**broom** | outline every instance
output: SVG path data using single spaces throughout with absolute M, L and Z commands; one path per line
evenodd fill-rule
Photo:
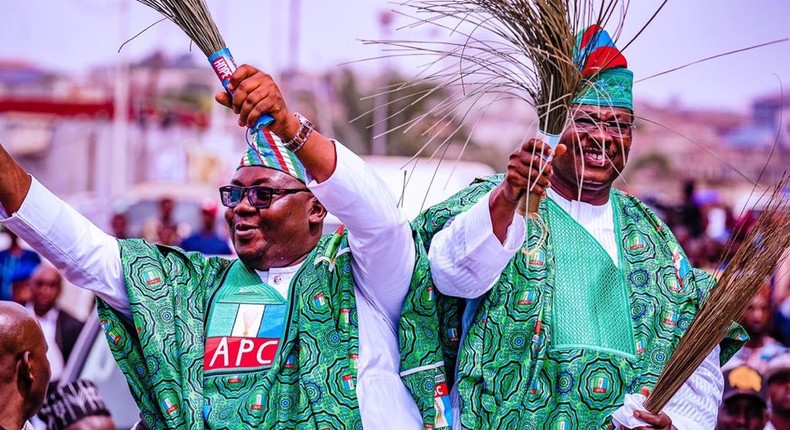
M 538 116 L 539 128 L 537 138 L 555 149 L 565 126 L 571 107 L 573 97 L 581 88 L 582 78 L 573 60 L 576 41 L 575 34 L 580 23 L 576 22 L 566 1 L 557 0 L 527 1 L 503 1 L 479 0 L 474 2 L 484 11 L 510 29 L 510 40 L 534 66 L 537 86 L 527 88 L 527 92 L 532 99 Z M 528 199 L 526 194 L 519 199 L 518 213 L 523 216 L 536 216 L 541 196 L 530 191 Z M 576 2 L 577 9 L 584 2 Z M 541 163 L 540 170 L 546 165 Z
M 773 189 L 769 195 L 765 206 L 752 230 L 748 232 L 743 242 L 722 274 L 717 286 L 713 289 L 660 375 L 656 385 L 644 405 L 647 410 L 655 414 L 659 413 L 684 383 L 725 336 L 731 321 L 738 320 L 762 286 L 765 279 L 773 273 L 781 257 L 790 246 L 790 203 L 782 193 L 790 181 L 790 177 L 785 176 Z
M 228 86 L 232 75 L 237 68 L 236 64 L 219 31 L 204 0 L 136 0 L 139 2 L 155 10 L 178 26 L 201 50 L 207 56 L 208 60 L 223 86 L 229 94 Z M 274 118 L 270 115 L 264 113 L 252 128 L 253 131 L 257 131 L 273 122 Z
M 438 27 L 465 38 L 463 42 L 451 39 L 423 41 L 396 40 L 386 41 L 369 40 L 365 43 L 388 45 L 392 57 L 403 56 L 435 57 L 409 82 L 384 91 L 395 96 L 389 107 L 412 98 L 413 105 L 443 90 L 449 90 L 449 95 L 442 101 L 434 104 L 427 113 L 392 128 L 387 132 L 402 129 L 406 132 L 425 120 L 436 121 L 422 134 L 432 134 L 415 157 L 437 138 L 444 139 L 434 155 L 461 129 L 461 125 L 475 107 L 489 108 L 494 102 L 517 97 L 533 106 L 538 116 L 539 131 L 537 138 L 555 148 L 570 116 L 574 95 L 583 90 L 588 78 L 594 79 L 594 75 L 582 76 L 576 61 L 590 52 L 574 52 L 577 32 L 591 26 L 606 27 L 610 21 L 616 21 L 616 35 L 620 32 L 630 1 L 626 0 L 413 0 L 401 5 L 414 10 L 412 28 L 424 25 Z M 529 205 L 525 194 L 519 205 L 519 214 L 535 214 L 540 200 L 538 195 L 530 192 Z M 446 66 L 446 59 L 457 59 L 459 64 Z M 419 87 L 426 83 L 437 85 L 429 90 Z M 448 134 L 446 128 L 454 123 L 460 124 Z M 387 119 L 404 112 L 404 108 L 391 114 Z M 656 14 L 666 4 L 665 0 L 657 7 Z M 541 170 L 551 158 L 541 161 Z M 653 20 L 654 14 L 637 35 Z M 401 95 L 412 89 L 412 94 Z

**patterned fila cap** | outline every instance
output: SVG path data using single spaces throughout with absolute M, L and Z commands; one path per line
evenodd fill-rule
M 46 430 L 64 429 L 87 417 L 103 416 L 110 417 L 110 412 L 95 384 L 87 380 L 76 380 L 59 387 L 50 389 L 38 416 L 46 423 Z
M 578 34 L 575 49 L 574 60 L 586 84 L 580 93 L 575 96 L 573 103 L 578 104 L 604 106 L 621 107 L 633 110 L 633 72 L 628 69 L 627 60 L 616 46 L 608 33 L 599 26 L 593 25 Z
M 288 150 L 280 138 L 266 129 L 263 129 L 252 136 L 252 141 L 248 140 L 248 147 L 237 168 L 257 166 L 270 168 L 281 171 L 295 178 L 303 183 L 307 184 L 310 179 L 304 166 L 295 155 Z

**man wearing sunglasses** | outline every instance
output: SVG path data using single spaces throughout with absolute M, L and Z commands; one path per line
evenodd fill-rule
M 529 140 L 511 155 L 506 173 L 479 181 L 449 200 L 426 211 L 414 223 L 430 245 L 429 256 L 432 276 L 441 294 L 466 299 L 456 338 L 461 338 L 454 392 L 458 428 L 477 429 L 489 428 L 600 429 L 614 424 L 623 428 L 697 429 L 714 427 L 723 389 L 720 361 L 726 361 L 743 342 L 737 324 L 659 415 L 639 409 L 643 389 L 651 389 L 714 282 L 709 274 L 693 269 L 667 227 L 640 201 L 611 187 L 625 166 L 631 144 L 634 119 L 631 88 L 634 76 L 604 30 L 592 26 L 578 41 L 590 41 L 590 46 L 578 49 L 589 54 L 579 69 L 589 85 L 575 97 L 572 115 L 555 152 L 539 140 Z M 519 197 L 530 190 L 543 196 L 537 216 L 526 218 L 516 213 Z M 420 312 L 403 313 L 401 327 L 419 322 Z M 414 358 L 404 355 L 406 373 L 413 365 Z M 420 336 L 418 332 L 401 334 L 401 341 Z M 539 171 L 549 155 L 555 156 L 543 172 Z M 413 301 L 410 293 L 404 309 Z
M 274 116 L 273 124 L 250 137 L 249 146 L 229 184 L 218 189 L 237 259 L 212 258 L 138 240 L 115 240 L 94 226 L 25 173 L 4 150 L 0 151 L 0 202 L 9 216 L 4 223 L 59 267 L 72 282 L 97 293 L 101 320 L 111 349 L 150 428 L 317 428 L 422 429 L 420 414 L 398 375 L 399 356 L 396 332 L 401 305 L 411 281 L 416 252 L 409 225 L 386 186 L 361 159 L 340 144 L 321 136 L 307 119 L 289 111 L 272 77 L 244 64 L 231 77 L 232 98 L 223 92 L 216 99 L 239 115 L 239 125 L 252 126 L 264 112 Z M 346 225 L 334 234 L 322 236 L 323 221 L 328 209 Z

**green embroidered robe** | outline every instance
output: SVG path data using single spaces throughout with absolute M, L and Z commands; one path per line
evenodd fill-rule
M 149 244 L 140 240 L 120 241 L 122 262 L 133 318 L 130 322 L 99 299 L 99 313 L 112 351 L 149 426 L 154 429 L 245 428 L 286 429 L 360 429 L 362 425 L 355 391 L 358 332 L 353 279 L 345 235 L 326 235 L 306 260 L 292 280 L 287 300 L 261 281 L 257 274 L 238 262 Z M 234 338 L 224 317 L 237 320 L 237 324 L 245 324 L 248 314 L 254 331 Z M 247 306 L 248 313 L 240 312 L 240 306 Z
M 544 201 L 539 210 L 548 227 L 549 237 L 539 245 L 538 228 L 529 220 L 527 241 L 503 271 L 499 281 L 479 300 L 471 301 L 471 324 L 458 354 L 457 377 L 462 428 L 474 429 L 514 428 L 525 429 L 598 429 L 609 427 L 611 414 L 622 404 L 624 395 L 653 385 L 714 283 L 710 275 L 690 268 L 674 237 L 652 212 L 634 198 L 613 189 L 611 196 L 616 223 L 615 230 L 619 246 L 619 266 L 615 265 L 596 241 L 551 201 Z M 424 345 L 421 357 L 402 354 L 402 374 L 406 384 L 416 396 L 428 397 L 422 388 L 432 371 L 422 369 L 452 346 L 451 339 L 425 336 L 429 331 L 455 333 L 459 323 L 457 302 L 445 297 L 425 302 L 425 292 L 413 288 L 404 305 L 400 337 Z M 414 223 L 428 249 L 432 237 L 453 217 L 471 207 L 503 179 L 501 175 L 479 181 L 421 215 Z M 722 343 L 721 360 L 726 361 L 747 337 L 736 324 Z

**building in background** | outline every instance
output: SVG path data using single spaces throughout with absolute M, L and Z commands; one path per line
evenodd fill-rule
M 114 157 L 115 68 L 99 67 L 82 76 L 68 76 L 14 61 L 0 61 L 0 140 L 32 173 L 60 195 L 72 200 L 101 226 L 108 226 L 111 215 L 96 200 L 123 198 L 123 190 L 149 183 L 217 185 L 233 168 L 244 145 L 244 131 L 236 125 L 232 114 L 214 103 L 213 95 L 220 87 L 210 69 L 190 55 L 170 57 L 157 51 L 128 66 L 129 110 L 126 114 L 127 139 L 124 157 Z M 621 186 L 637 194 L 677 201 L 682 193 L 677 180 L 694 180 L 698 188 L 710 198 L 734 205 L 750 192 L 751 186 L 734 168 L 753 180 L 766 168 L 761 181 L 767 184 L 779 178 L 790 161 L 790 115 L 781 105 L 788 96 L 771 95 L 755 100 L 750 113 L 690 110 L 673 103 L 666 107 L 639 103 L 635 144 Z M 308 73 L 292 70 L 278 78 L 293 108 L 313 118 L 321 131 L 337 138 L 362 155 L 371 152 L 373 99 L 367 98 L 384 78 L 368 79 L 349 69 L 342 68 L 326 73 Z M 536 127 L 534 113 L 525 102 L 506 99 L 490 106 L 480 121 L 466 121 L 457 137 L 448 140 L 450 149 L 438 151 L 439 138 L 423 152 L 427 156 L 436 153 L 451 161 L 460 158 L 488 163 L 498 170 L 504 169 L 508 154 Z M 397 130 L 387 138 L 388 155 L 413 155 L 428 139 L 423 132 L 440 119 L 427 116 L 427 122 L 407 131 Z M 434 101 L 419 105 L 392 105 L 390 124 L 405 123 L 424 114 Z M 780 143 L 770 163 L 765 163 L 777 135 Z M 120 175 L 121 191 L 110 185 Z M 389 76 L 390 83 L 401 80 L 396 76 Z

